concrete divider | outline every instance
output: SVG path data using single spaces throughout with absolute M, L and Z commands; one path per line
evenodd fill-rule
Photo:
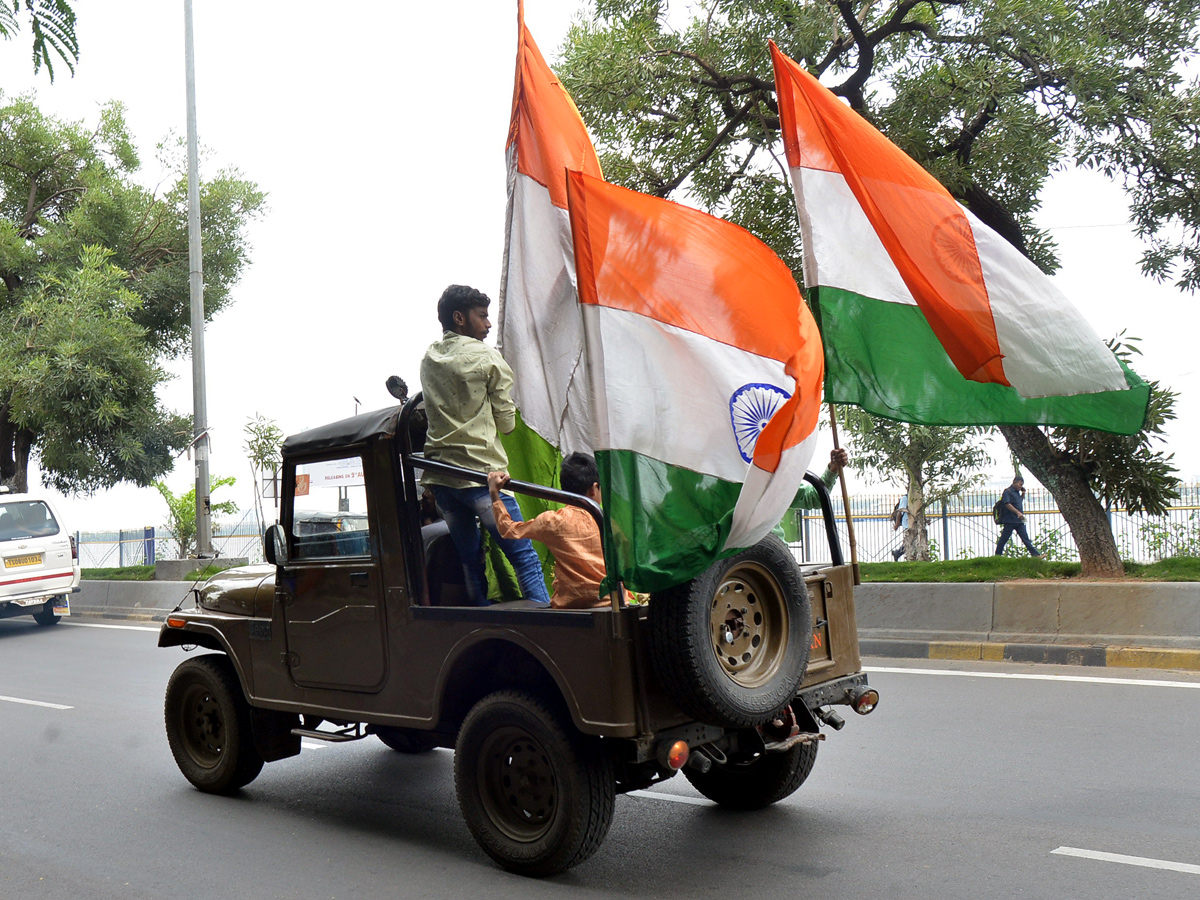
M 1200 670 L 1200 583 L 1072 582 L 1008 582 L 995 584 L 873 583 L 860 585 L 855 592 L 860 641 L 864 655 L 950 659 L 972 659 Z M 195 587 L 192 582 L 164 581 L 139 582 L 85 581 L 71 600 L 73 614 L 161 622 Z
M 79 593 L 71 595 L 70 602 L 72 615 L 96 616 L 106 618 L 139 620 L 144 621 L 162 621 L 168 613 L 186 599 L 193 587 L 193 582 L 155 581 L 82 581 Z
M 855 591 L 860 638 L 918 641 L 983 641 L 997 643 L 1064 644 L 1200 649 L 1200 583 L 1064 582 L 1008 582 L 993 584 L 872 583 L 860 585 Z
M 864 655 L 942 659 L 984 660 L 1191 670 L 1200 671 L 1200 583 L 1072 582 L 1010 582 L 994 584 L 867 583 L 855 589 L 861 651 Z

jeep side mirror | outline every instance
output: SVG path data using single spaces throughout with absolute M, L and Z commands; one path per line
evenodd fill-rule
M 267 563 L 278 566 L 288 564 L 288 553 L 287 536 L 282 525 L 274 524 L 267 528 L 264 534 L 264 555 Z

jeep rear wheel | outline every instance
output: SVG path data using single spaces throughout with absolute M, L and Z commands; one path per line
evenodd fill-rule
M 518 691 L 503 691 L 485 697 L 469 712 L 460 731 L 455 752 L 455 780 L 460 806 L 471 833 L 485 852 L 506 869 L 523 875 L 546 876 L 560 872 L 588 858 L 601 845 L 610 825 L 614 808 L 615 782 L 611 761 L 602 751 L 597 740 L 581 734 L 537 699 Z
M 692 768 L 684 768 L 684 776 L 704 796 L 725 807 L 744 810 L 758 809 L 784 799 L 800 787 L 810 774 L 816 759 L 818 744 L 813 742 L 799 744 L 781 753 L 763 753 L 739 760 L 732 759 L 723 764 L 715 764 L 705 773 Z
M 178 666 L 168 682 L 164 707 L 165 726 L 171 751 L 182 773 L 199 790 L 212 793 L 230 793 L 251 782 L 263 768 L 263 761 L 254 744 L 249 705 L 245 699 L 231 663 L 225 655 L 215 654 L 186 660 Z
M 805 674 L 812 632 L 811 608 L 800 570 L 785 545 L 772 536 L 738 555 L 718 562 L 692 581 L 653 596 L 650 606 L 652 661 L 659 681 L 683 711 L 701 721 L 730 728 L 750 727 L 769 721 L 793 700 Z

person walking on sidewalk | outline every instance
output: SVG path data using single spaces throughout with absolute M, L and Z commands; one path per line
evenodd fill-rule
M 1002 509 L 1000 522 L 1002 531 L 996 547 L 995 556 L 1002 556 L 1007 543 L 1014 532 L 1020 537 L 1031 556 L 1040 557 L 1041 553 L 1033 544 L 1027 532 L 1023 510 L 1023 500 L 1025 491 L 1023 478 L 1017 475 L 1010 486 L 1004 490 L 1001 500 Z

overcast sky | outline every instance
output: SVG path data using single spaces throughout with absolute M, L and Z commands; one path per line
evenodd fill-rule
M 467 283 L 497 297 L 502 254 L 505 201 L 504 145 L 510 108 L 515 46 L 515 0 L 462 0 L 453 4 L 367 3 L 345 16 L 326 3 L 195 0 L 198 131 L 206 151 L 202 177 L 231 164 L 268 193 L 268 213 L 251 227 L 252 262 L 233 294 L 233 304 L 206 329 L 207 385 L 213 476 L 233 475 L 240 483 L 215 495 L 251 506 L 243 427 L 256 413 L 270 416 L 287 434 L 352 414 L 391 403 L 383 381 L 395 372 L 416 389 L 419 357 L 440 332 L 433 306 L 447 283 Z M 1169 444 L 1187 480 L 1200 480 L 1200 449 L 1196 427 L 1200 378 L 1196 300 L 1139 277 L 1136 264 L 1140 249 L 1128 228 L 1122 195 L 1095 176 L 1070 172 L 1048 188 L 1043 219 L 1061 246 L 1065 270 L 1059 282 L 1103 338 L 1125 329 L 1143 338 L 1139 374 L 1171 385 L 1183 395 Z M 30 71 L 27 34 L 0 45 L 0 81 L 8 95 L 35 87 L 44 112 L 94 123 L 99 103 L 118 98 L 143 155 L 142 181 L 151 186 L 162 178 L 153 147 L 169 134 L 186 135 L 182 0 L 114 0 L 77 4 L 81 58 L 73 78 L 62 66 L 54 84 Z M 163 503 L 154 490 L 122 487 L 90 499 L 61 501 L 70 527 L 81 530 L 132 528 L 163 522 Z M 565 0 L 526 0 L 526 20 L 548 59 L 554 59 L 577 5 Z M 184 413 L 192 410 L 191 362 L 185 359 L 170 367 L 180 376 L 162 392 L 165 404 Z M 194 483 L 193 463 L 184 457 L 166 480 L 176 492 Z M 1006 482 L 1012 473 L 1000 445 L 995 477 Z

